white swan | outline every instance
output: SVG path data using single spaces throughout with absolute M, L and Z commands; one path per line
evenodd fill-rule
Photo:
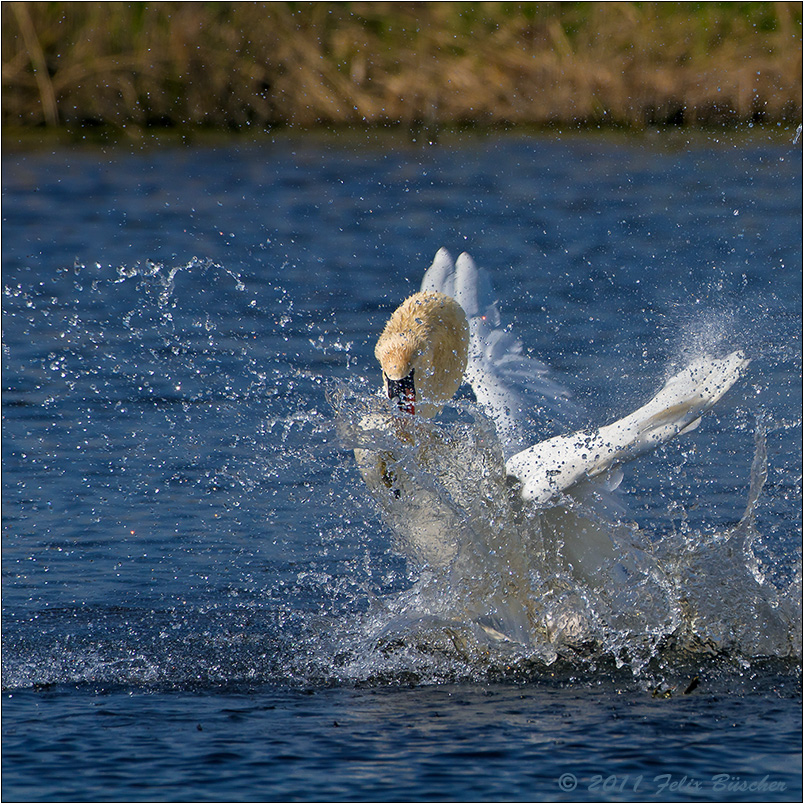
M 566 391 L 549 378 L 547 366 L 524 355 L 520 341 L 501 326 L 491 284 L 464 252 L 455 263 L 442 247 L 422 280 L 421 291 L 408 298 L 391 316 L 376 345 L 375 354 L 382 369 L 385 392 L 405 414 L 388 426 L 388 420 L 369 415 L 360 425 L 395 433 L 397 447 L 415 447 L 406 457 L 394 446 L 388 451 L 355 450 L 358 464 L 369 486 L 386 492 L 390 489 L 404 508 L 402 523 L 409 554 L 433 566 L 447 566 L 459 554 L 466 531 L 459 506 L 451 501 L 471 492 L 476 479 L 463 475 L 459 481 L 452 467 L 441 473 L 449 485 L 446 495 L 426 483 L 417 483 L 409 460 L 424 466 L 441 448 L 432 430 L 417 426 L 415 421 L 434 417 L 467 379 L 481 408 L 492 421 L 502 450 L 508 484 L 516 487 L 521 506 L 536 505 L 538 524 L 530 517 L 527 527 L 559 543 L 564 559 L 573 572 L 593 584 L 604 585 L 614 576 L 628 575 L 636 565 L 624 555 L 630 537 L 604 516 L 601 493 L 618 486 L 621 465 L 679 434 L 693 430 L 704 413 L 733 385 L 748 362 L 739 350 L 724 358 L 702 357 L 671 378 L 648 403 L 626 417 L 595 430 L 572 430 L 578 412 Z M 533 444 L 533 431 L 548 421 L 563 428 L 565 433 Z M 511 512 L 512 529 L 521 528 L 521 513 Z
M 538 412 L 527 408 L 521 382 L 532 382 L 531 395 L 563 416 L 571 410 L 567 392 L 548 379 L 546 366 L 522 355 L 521 343 L 501 328 L 490 286 L 467 253 L 461 254 L 456 264 L 442 247 L 424 278 L 421 291 L 408 298 L 392 315 L 378 341 L 375 354 L 381 366 L 388 396 L 397 400 L 402 411 L 433 417 L 458 389 L 465 375 L 478 401 L 491 416 L 507 457 L 506 470 L 521 482 L 523 499 L 544 502 L 584 480 L 597 477 L 678 435 L 693 430 L 700 422 L 700 417 L 716 403 L 735 382 L 748 361 L 739 350 L 723 358 L 700 358 L 671 378 L 654 398 L 629 416 L 594 431 L 581 431 L 555 437 L 522 450 L 520 432 L 527 417 Z

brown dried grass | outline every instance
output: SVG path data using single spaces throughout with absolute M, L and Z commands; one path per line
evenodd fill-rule
M 701 124 L 739 123 L 748 120 L 799 122 L 802 108 L 801 3 L 266 3 L 3 3 L 2 7 L 2 118 L 4 125 L 81 127 L 94 124 L 120 128 L 154 126 L 233 128 L 285 125 L 602 124 L 633 126 L 668 123 Z

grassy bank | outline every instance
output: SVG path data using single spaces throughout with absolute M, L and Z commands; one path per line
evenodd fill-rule
M 2 120 L 5 127 L 112 127 L 131 131 L 156 126 L 226 128 L 329 125 L 600 124 L 634 127 L 661 124 L 707 125 L 753 121 L 799 123 L 802 114 L 801 3 L 174 3 L 2 3 Z

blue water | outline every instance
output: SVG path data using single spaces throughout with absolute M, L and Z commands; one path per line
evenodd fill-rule
M 452 135 L 430 143 L 378 134 L 292 136 L 198 147 L 9 149 L 3 154 L 3 755 L 3 800 L 799 800 L 801 796 L 801 151 L 788 136 L 645 135 L 641 137 Z M 396 552 L 392 531 L 364 486 L 341 432 L 334 396 L 370 397 L 379 383 L 372 347 L 389 313 L 417 284 L 439 246 L 469 251 L 495 282 L 503 316 L 582 404 L 591 425 L 629 413 L 659 388 L 669 369 L 703 348 L 743 348 L 752 361 L 747 373 L 696 431 L 627 468 L 621 492 L 629 514 L 666 558 L 679 545 L 703 562 L 673 576 L 679 598 L 702 600 L 684 641 L 669 631 L 637 659 L 635 636 L 603 628 L 595 645 L 581 650 L 505 649 L 474 643 L 460 626 L 406 624 L 397 603 L 420 582 L 419 571 Z M 727 566 L 720 559 L 748 505 L 755 522 L 752 539 Z M 753 455 L 765 438 L 768 475 L 756 506 L 749 506 L 749 487 L 761 473 Z

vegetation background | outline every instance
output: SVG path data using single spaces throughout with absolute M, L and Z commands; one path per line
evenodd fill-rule
M 291 126 L 377 125 L 434 126 L 515 124 L 640 127 L 665 124 L 706 126 L 752 122 L 798 125 L 802 112 L 802 2 L 546 2 L 542 3 L 386 2 L 253 3 L 191 2 L 3 2 L 2 7 L 2 121 L 5 132 L 34 127 L 58 127 L 72 131 L 100 128 L 136 133 L 150 127 L 233 129 Z

